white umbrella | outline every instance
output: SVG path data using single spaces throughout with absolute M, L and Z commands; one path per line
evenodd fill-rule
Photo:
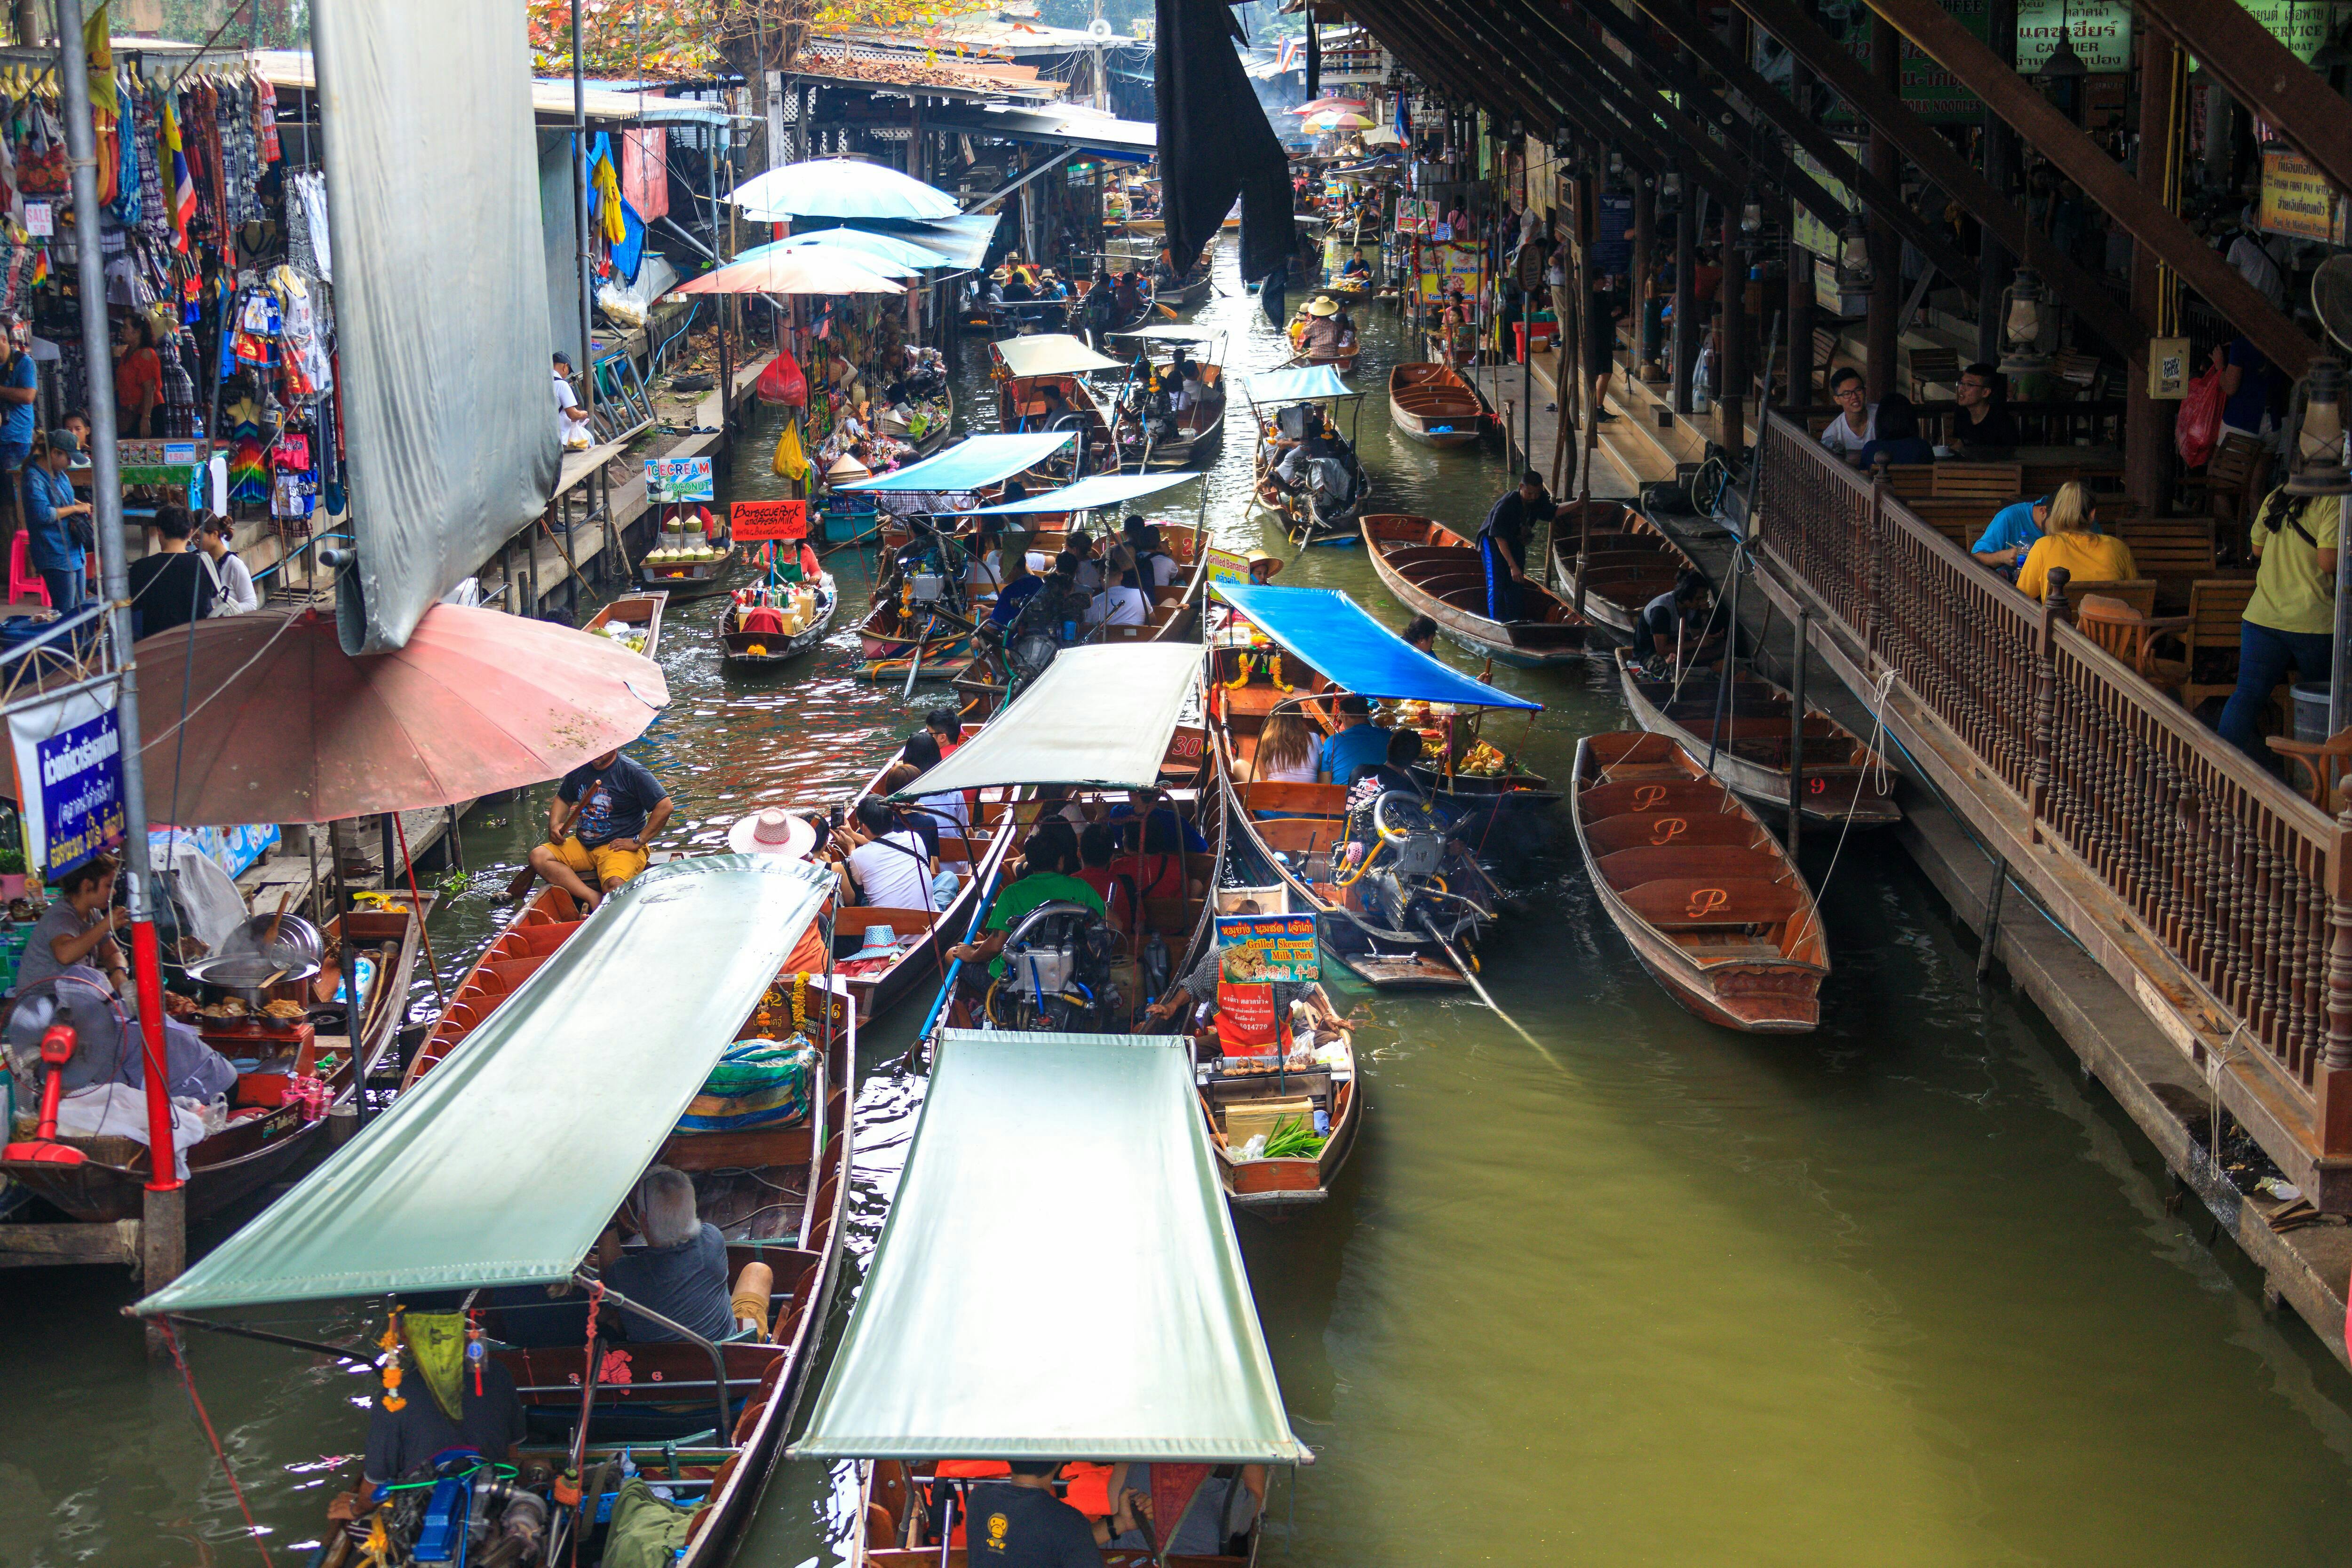
M 745 294 L 805 295 L 903 294 L 905 286 L 868 269 L 852 256 L 822 247 L 767 247 L 763 254 L 748 260 L 739 260 L 677 286 L 673 294 Z
M 806 216 L 932 221 L 961 216 L 962 211 L 951 196 L 886 166 L 856 159 L 824 159 L 804 162 L 765 172 L 736 188 L 730 199 L 755 221 L 780 221 Z

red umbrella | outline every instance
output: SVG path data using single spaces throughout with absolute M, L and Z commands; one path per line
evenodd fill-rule
M 1367 101 L 1335 96 L 1325 96 L 1288 110 L 1292 114 L 1304 116 L 1335 109 L 1362 110 L 1370 107 Z
M 343 653 L 331 612 L 257 612 L 202 622 L 142 640 L 136 648 L 146 740 L 142 747 L 149 820 L 184 826 L 324 821 L 455 803 L 547 780 L 641 736 L 667 697 L 666 680 L 656 664 L 603 637 L 498 612 L 435 604 L 397 652 L 355 656 Z

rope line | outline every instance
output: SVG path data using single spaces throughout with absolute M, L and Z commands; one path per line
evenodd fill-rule
M 263 1537 L 265 1533 L 255 1519 L 195 1386 L 170 1317 L 164 1316 L 158 1319 L 194 1410 L 211 1446 L 266 1568 L 275 1568 Z

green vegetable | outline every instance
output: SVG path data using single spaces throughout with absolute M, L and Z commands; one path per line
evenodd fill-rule
M 1269 1158 L 1311 1158 L 1319 1155 L 1327 1140 L 1313 1134 L 1308 1124 L 1297 1118 L 1287 1118 L 1281 1122 L 1267 1135 L 1263 1155 Z

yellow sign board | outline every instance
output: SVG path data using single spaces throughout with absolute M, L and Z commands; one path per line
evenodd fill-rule
M 2263 153 L 2263 172 L 2258 222 L 2263 232 L 2322 241 L 2337 241 L 2343 227 L 2336 193 L 2318 170 L 2293 152 L 2273 152 Z

